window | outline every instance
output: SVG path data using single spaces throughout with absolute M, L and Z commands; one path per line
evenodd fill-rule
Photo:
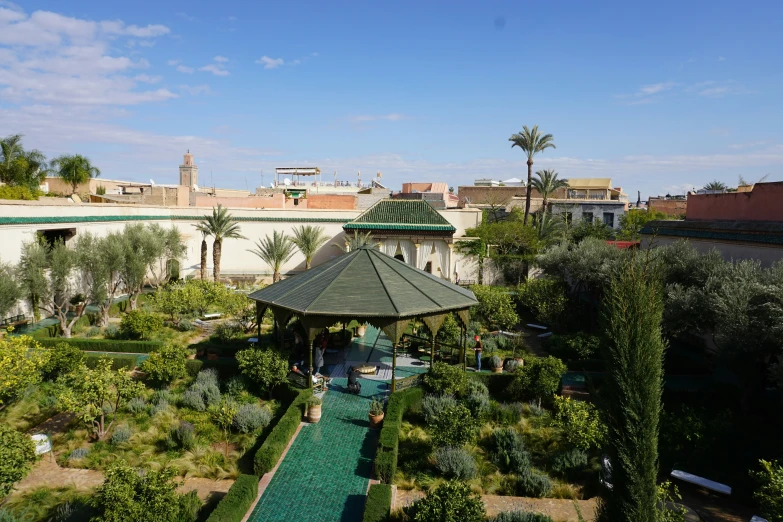
M 432 273 L 432 262 L 428 261 L 425 266 L 424 271 L 430 273 Z
M 593 212 L 583 212 L 582 216 L 584 221 L 588 223 L 592 223 L 594 218 L 594 216 Z
M 605 212 L 603 215 L 603 220 L 604 224 L 611 228 L 614 228 L 614 214 Z

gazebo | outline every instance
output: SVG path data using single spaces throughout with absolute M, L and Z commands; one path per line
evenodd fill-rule
M 338 323 L 347 323 L 353 320 L 368 323 L 382 330 L 396 347 L 412 319 L 421 319 L 432 333 L 433 349 L 435 336 L 449 313 L 456 313 L 461 324 L 460 361 L 464 361 L 469 310 L 478 303 L 472 291 L 458 286 L 383 253 L 373 247 L 361 247 L 309 270 L 273 284 L 248 295 L 256 301 L 258 324 L 267 308 L 272 311 L 277 328 L 283 328 L 295 316 L 299 318 L 305 333 L 305 343 L 310 349 L 309 369 L 312 375 L 313 366 L 311 342 L 322 329 Z M 396 350 L 394 349 L 392 365 L 392 391 L 395 388 Z

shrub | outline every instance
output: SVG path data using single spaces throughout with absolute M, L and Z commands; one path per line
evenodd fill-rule
M 577 448 L 572 448 L 566 451 L 558 453 L 553 457 L 551 465 L 553 471 L 566 475 L 574 471 L 585 467 L 588 463 L 588 455 L 584 450 Z
M 131 310 L 124 315 L 120 324 L 119 332 L 122 337 L 129 339 L 134 339 L 149 340 L 151 336 L 159 331 L 163 328 L 163 319 L 156 314 L 143 310 Z
M 458 401 L 449 395 L 426 395 L 422 401 L 422 411 L 425 421 L 429 422 L 441 413 L 444 409 L 456 406 Z
M 119 327 L 114 324 L 108 324 L 104 329 L 104 336 L 108 339 L 117 339 L 119 336 Z
M 101 360 L 108 359 L 111 363 L 112 370 L 120 370 L 118 369 L 133 370 L 136 366 L 137 356 L 133 355 L 113 355 L 109 356 L 102 354 L 87 353 L 84 360 L 84 365 L 91 369 L 97 368 L 96 367 Z
M 547 515 L 539 513 L 520 511 L 512 511 L 510 512 L 503 512 L 490 519 L 489 522 L 553 522 L 553 519 Z
M 476 475 L 477 469 L 475 460 L 471 454 L 463 448 L 447 447 L 442 447 L 435 450 L 434 456 L 435 466 L 441 474 L 448 479 L 467 480 L 471 479 Z
M 519 475 L 517 479 L 517 493 L 522 496 L 542 498 L 548 495 L 552 488 L 552 484 L 549 478 L 545 475 L 529 469 L 528 471 Z
M 490 400 L 488 395 L 474 394 L 470 394 L 464 401 L 464 403 L 476 418 L 481 419 L 485 417 L 489 411 L 490 407 Z
M 147 359 L 141 363 L 141 371 L 145 372 L 148 380 L 158 383 L 169 383 L 186 375 L 186 370 L 185 363 L 188 353 L 184 347 L 168 345 L 163 347 L 156 352 L 151 353 Z
M 398 454 L 399 434 L 400 424 L 405 411 L 421 409 L 423 398 L 423 390 L 417 386 L 393 393 L 389 398 L 383 427 L 381 431 L 379 449 L 375 461 L 375 475 L 386 483 L 390 483 L 396 472 Z
M 162 389 L 160 390 L 156 390 L 153 394 L 151 400 L 152 403 L 156 404 L 163 400 L 169 403 L 176 403 L 176 397 L 174 393 L 167 389 Z
M 266 427 L 271 422 L 271 414 L 269 410 L 256 404 L 246 404 L 240 406 L 233 420 L 233 426 L 241 433 L 250 433 L 260 428 Z
M 259 385 L 261 389 L 270 393 L 273 388 L 279 384 L 285 382 L 288 371 L 288 361 L 274 350 L 270 349 L 259 349 L 253 348 L 243 350 L 237 353 L 236 358 L 239 364 L 240 369 L 245 376 Z
M 549 401 L 559 388 L 562 375 L 566 372 L 567 368 L 561 360 L 551 356 L 543 358 L 533 358 L 517 373 L 512 386 L 512 393 L 519 399 L 537 399 L 540 404 L 544 400 Z
M 179 514 L 177 518 L 178 521 L 187 522 L 192 522 L 197 520 L 199 512 L 203 505 L 196 490 L 192 490 L 187 493 L 183 494 L 178 497 L 179 510 Z
M 243 518 L 256 498 L 258 493 L 258 476 L 242 474 L 236 480 L 227 493 L 219 503 L 207 520 L 207 522 L 240 522 Z
M 521 304 L 530 310 L 534 315 L 538 321 L 549 323 L 557 322 L 567 308 L 568 303 L 568 299 L 565 285 L 560 281 L 555 279 L 531 278 L 517 288 L 517 298 Z
M 132 435 L 132 431 L 130 427 L 126 425 L 122 425 L 115 428 L 112 434 L 111 438 L 111 442 L 114 446 L 128 441 Z
M 235 376 L 228 380 L 225 384 L 224 388 L 226 393 L 231 396 L 236 397 L 240 395 L 247 390 L 246 382 L 244 378 L 240 376 Z
M 530 468 L 530 456 L 526 449 L 521 435 L 511 428 L 501 428 L 494 431 L 492 437 L 492 443 L 493 451 L 491 455 L 492 461 L 503 470 L 514 473 L 521 474 L 528 472 Z
M 176 448 L 179 449 L 190 450 L 196 445 L 196 438 L 194 425 L 188 422 L 180 421 L 179 425 L 171 430 L 167 439 L 167 446 L 172 449 Z
M 35 459 L 35 445 L 29 436 L 14 429 L 4 423 L 0 423 L 0 498 L 7 496 L 12 490 L 14 483 L 25 477 Z
M 45 380 L 53 380 L 60 376 L 71 372 L 77 368 L 84 362 L 85 354 L 75 346 L 69 343 L 63 342 L 59 342 L 50 349 L 50 353 L 49 360 L 42 369 Z
M 392 491 L 391 486 L 387 484 L 374 484 L 370 486 L 366 499 L 364 513 L 362 522 L 387 522 L 391 509 Z
M 64 338 L 48 339 L 37 339 L 42 346 L 53 347 L 64 343 L 75 347 L 83 351 L 125 353 L 149 353 L 158 350 L 164 346 L 164 343 L 155 341 L 137 341 L 106 339 Z
M 138 414 L 147 411 L 147 404 L 145 400 L 141 397 L 132 398 L 128 403 L 126 407 L 129 412 L 133 414 Z
M 566 440 L 572 446 L 588 451 L 592 448 L 599 447 L 603 441 L 606 431 L 606 427 L 600 420 L 597 409 L 590 403 L 571 399 L 567 397 L 556 396 L 554 406 L 554 424 L 563 429 L 563 433 Z
M 572 359 L 585 360 L 594 358 L 600 349 L 600 338 L 583 332 L 570 335 L 552 335 L 546 341 L 545 345 L 548 351 L 558 357 L 566 359 Z
M 85 332 L 85 336 L 89 338 L 94 337 L 100 334 L 101 333 L 101 329 L 100 328 L 96 326 L 92 326 Z
M 520 365 L 519 361 L 515 359 L 509 359 L 505 361 L 504 366 L 504 371 L 511 373 L 515 372 L 519 369 Z
M 85 458 L 89 453 L 89 448 L 77 448 L 72 450 L 67 460 L 79 460 Z
M 195 327 L 191 321 L 184 319 L 180 321 L 178 325 L 178 329 L 183 332 L 192 331 Z
M 464 390 L 467 385 L 467 377 L 465 372 L 459 367 L 440 362 L 436 362 L 432 366 L 429 372 L 423 375 L 423 382 L 426 389 L 432 393 L 440 395 L 448 394 L 455 395 L 459 394 Z
M 468 382 L 465 390 L 465 394 L 469 396 L 472 395 L 478 395 L 489 396 L 489 391 L 487 387 L 483 382 L 476 380 L 470 379 Z
M 502 366 L 502 359 L 497 355 L 492 355 L 489 359 L 489 367 L 490 369 L 494 369 L 501 368 Z
M 43 193 L 37 189 L 22 185 L 5 185 L 0 186 L 0 200 L 37 200 Z
M 161 399 L 151 407 L 150 414 L 153 416 L 166 411 L 170 408 L 169 402 L 164 399 Z
M 206 410 L 206 405 L 204 401 L 202 393 L 196 390 L 191 389 L 184 392 L 181 402 L 184 407 L 192 409 L 196 411 L 202 412 Z
M 543 408 L 535 401 L 529 401 L 528 405 L 531 415 L 537 417 L 541 417 L 547 415 L 547 410 Z
M 514 403 L 508 404 L 493 402 L 490 403 L 488 415 L 490 419 L 503 426 L 512 426 L 518 424 L 522 418 L 523 406 L 519 403 Z
M 288 386 L 288 393 L 293 396 L 292 401 L 269 434 L 254 456 L 254 468 L 256 475 L 260 476 L 272 469 L 277 463 L 303 418 L 305 403 L 312 393 L 310 389 L 300 390 L 295 390 Z
M 479 495 L 471 491 L 470 486 L 460 482 L 450 481 L 442 484 L 433 490 L 428 491 L 425 497 L 415 502 L 406 512 L 414 522 L 446 521 L 451 522 L 484 522 L 486 517 L 484 505 Z
M 213 385 L 217 386 L 219 381 L 218 371 L 212 368 L 201 370 L 196 377 L 195 384 L 209 385 Z
M 201 384 L 197 383 L 190 388 L 202 394 L 205 404 L 209 407 L 217 405 L 221 400 L 221 394 L 219 388 L 216 384 Z
M 754 498 L 759 502 L 763 515 L 771 520 L 783 520 L 783 462 L 760 460 L 759 463 L 762 470 L 750 472 L 752 476 L 758 482 L 759 487 L 754 493 Z
M 210 337 L 210 340 L 219 343 L 228 343 L 235 339 L 240 338 L 244 332 L 240 325 L 234 322 L 227 322 L 216 325 L 214 332 Z
M 516 307 L 513 302 L 511 295 L 505 288 L 480 285 L 475 285 L 470 287 L 474 293 L 479 304 L 476 310 L 477 314 L 488 327 L 496 326 L 506 330 L 520 321 L 516 311 Z
M 465 406 L 459 404 L 454 406 L 448 406 L 441 410 L 441 412 L 430 420 L 427 424 L 432 436 L 433 443 L 436 447 L 447 446 L 461 446 L 474 440 L 476 436 L 478 425 L 471 413 Z

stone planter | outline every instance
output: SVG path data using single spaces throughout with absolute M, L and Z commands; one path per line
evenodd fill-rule
M 514 358 L 514 360 L 518 362 L 520 368 L 524 366 L 524 358 L 518 357 Z
M 500 374 L 504 373 L 503 372 L 503 370 L 502 366 L 500 367 L 491 369 L 493 373 Z
M 319 422 L 321 418 L 322 407 L 321 403 L 317 405 L 308 405 L 307 414 L 308 421 L 311 423 L 315 423 Z
M 370 428 L 375 428 L 379 427 L 382 422 L 384 418 L 385 413 L 380 413 L 382 414 L 376 415 L 369 414 L 368 416 L 369 418 Z

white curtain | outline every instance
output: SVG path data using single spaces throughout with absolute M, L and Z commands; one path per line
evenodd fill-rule
M 435 241 L 435 251 L 441 271 L 441 277 L 450 280 L 451 278 L 450 273 L 450 250 L 447 243 L 444 241 Z
M 381 250 L 383 253 L 391 257 L 395 256 L 399 242 L 398 240 L 394 239 L 387 239 L 382 243 Z
M 408 264 L 415 265 L 415 246 L 412 241 L 408 240 L 400 240 L 399 245 L 403 255 L 404 261 Z
M 422 241 L 419 247 L 418 254 L 417 264 L 417 268 L 424 270 L 428 261 L 433 248 L 433 241 L 429 240 L 425 241 Z

